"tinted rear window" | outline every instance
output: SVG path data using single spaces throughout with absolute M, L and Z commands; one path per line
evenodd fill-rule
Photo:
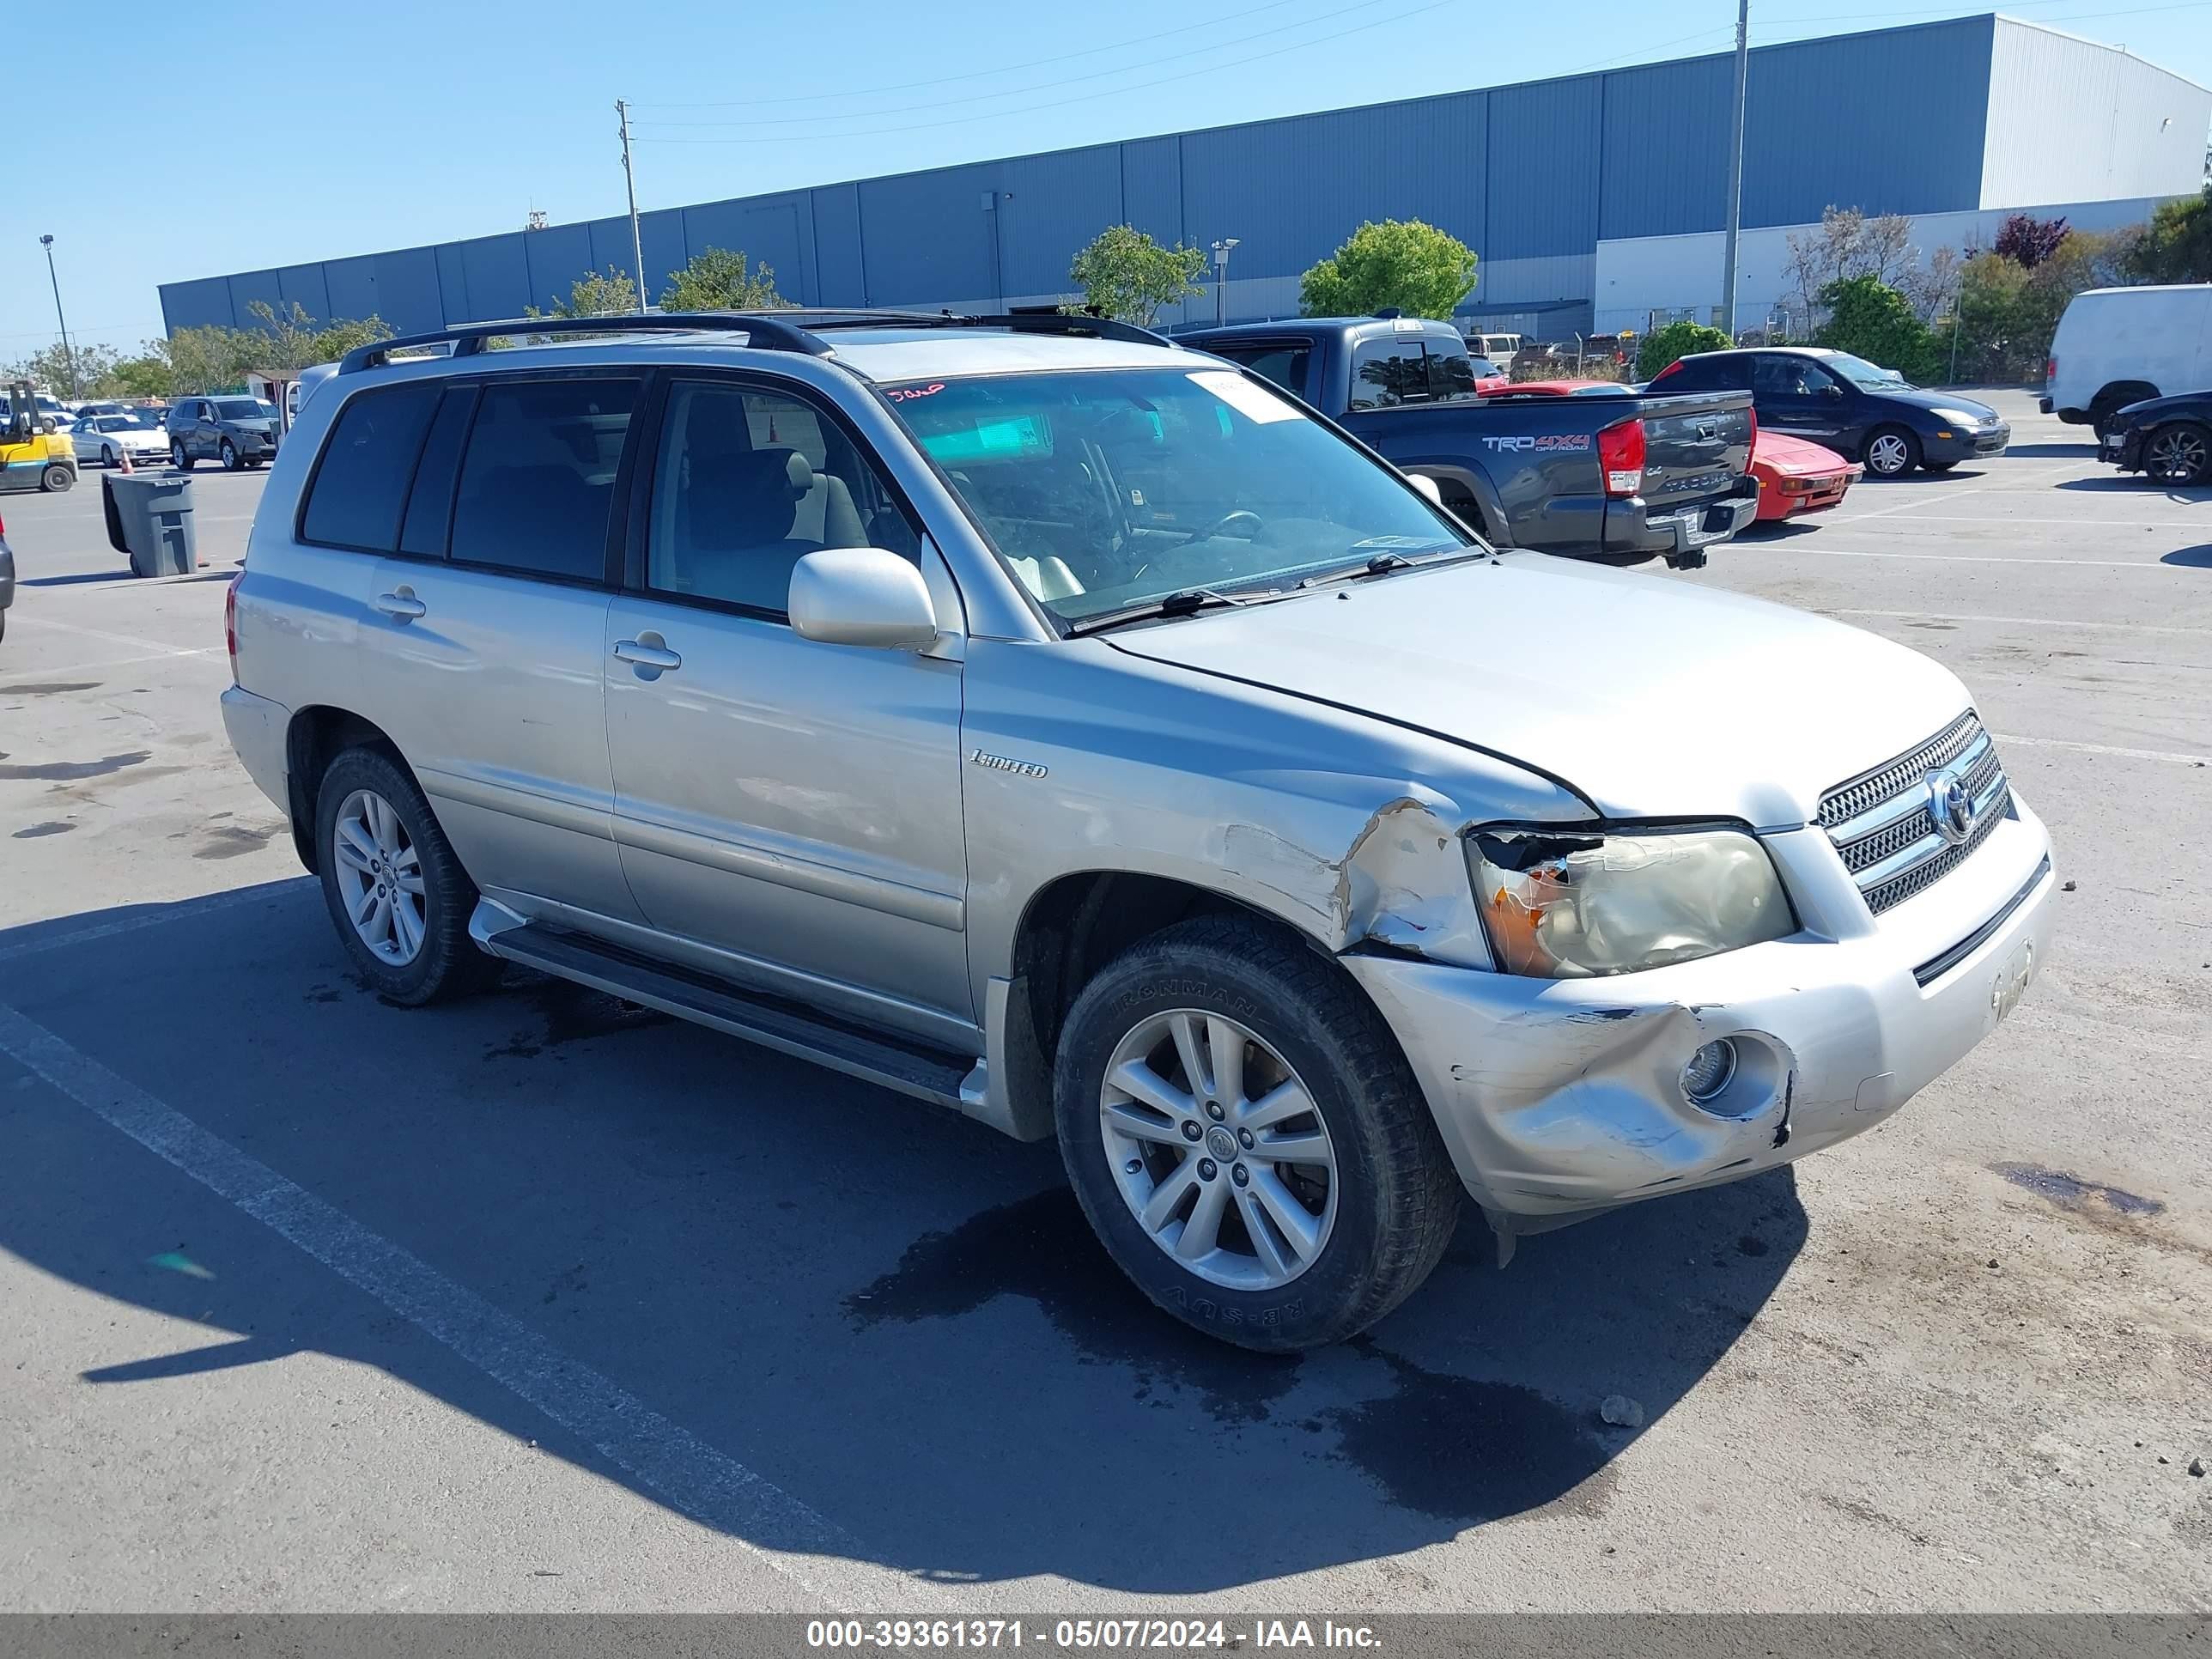
M 302 534 L 307 541 L 381 552 L 392 551 L 398 533 L 401 512 L 426 428 L 439 396 L 439 386 L 426 381 L 363 392 L 352 398 L 339 413 L 322 455 L 302 518 Z
M 562 380 L 495 384 L 483 389 L 463 461 L 452 530 L 451 556 L 455 560 L 556 578 L 596 580 L 604 578 L 609 509 L 627 428 L 639 389 L 635 380 Z

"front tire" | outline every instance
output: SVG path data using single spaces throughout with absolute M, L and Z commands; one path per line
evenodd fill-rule
M 190 454 L 181 441 L 173 441 L 171 448 L 172 465 L 176 470 L 188 472 L 193 470 L 195 460 Z
M 1869 472 L 1880 477 L 1893 478 L 1903 476 L 1922 463 L 1922 449 L 1917 437 L 1905 427 L 1890 425 L 1878 428 L 1867 438 L 1862 459 Z
M 379 995 L 396 1004 L 418 1006 L 482 988 L 497 978 L 500 964 L 478 949 L 468 935 L 468 922 L 478 896 L 418 787 L 404 769 L 378 750 L 354 749 L 341 754 L 325 772 L 318 799 L 316 836 L 321 884 L 331 919 L 356 969 Z
M 2191 487 L 2203 483 L 2212 471 L 2212 431 L 2193 422 L 2175 422 L 2154 428 L 2143 441 L 2142 453 L 2145 476 L 2168 487 Z
M 103 445 L 100 451 L 100 464 L 105 467 L 112 469 L 117 466 L 118 463 L 115 451 L 110 446 Z
M 220 446 L 220 462 L 226 471 L 235 473 L 244 470 L 244 463 L 236 447 L 227 438 Z
M 42 491 L 51 493 L 64 493 L 72 488 L 76 481 L 76 474 L 72 469 L 57 463 L 46 467 L 41 474 L 40 487 Z
M 1155 1304 L 1205 1334 L 1260 1352 L 1294 1352 L 1356 1336 L 1411 1295 L 1440 1261 L 1459 1217 L 1460 1187 L 1419 1088 L 1387 1026 L 1338 969 L 1292 939 L 1244 918 L 1207 917 L 1181 923 L 1135 945 L 1092 978 L 1069 1013 L 1059 1044 L 1054 1093 L 1062 1160 L 1086 1216 L 1115 1262 Z

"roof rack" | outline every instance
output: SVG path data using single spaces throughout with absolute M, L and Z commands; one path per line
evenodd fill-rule
M 825 331 L 888 325 L 922 328 L 1004 328 L 1010 331 L 1092 337 L 1167 347 L 1174 343 L 1157 332 L 1117 320 L 1065 313 L 969 314 L 951 312 L 782 307 L 773 313 L 734 312 L 648 313 L 617 316 L 532 318 L 455 325 L 444 329 L 376 342 L 349 352 L 337 367 L 342 374 L 385 365 L 395 352 L 449 344 L 453 357 L 477 355 L 495 338 L 508 336 L 718 331 L 745 334 L 749 347 L 827 357 L 833 349 L 817 336 Z
M 441 330 L 376 342 L 348 353 L 338 366 L 338 374 L 348 374 L 386 364 L 394 352 L 449 343 L 454 357 L 477 355 L 492 338 L 517 335 L 602 334 L 714 331 L 743 332 L 749 337 L 747 343 L 765 349 L 792 351 L 816 356 L 828 356 L 830 349 L 805 330 L 775 318 L 757 313 L 714 312 L 673 313 L 654 313 L 616 316 L 528 318 L 450 325 Z

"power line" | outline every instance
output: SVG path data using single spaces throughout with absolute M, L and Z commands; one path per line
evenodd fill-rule
M 1267 0 L 1264 4 L 1170 30 L 1152 32 L 1144 37 L 1054 54 L 1047 58 L 915 82 L 775 98 L 711 101 L 653 103 L 633 106 L 646 109 L 684 109 L 748 107 L 866 96 L 946 84 L 1065 62 L 1075 58 L 1151 45 L 1156 41 L 1231 22 L 1299 2 L 1296 0 Z
M 779 126 L 843 121 L 906 112 L 915 112 L 1021 95 L 1143 70 L 1166 63 L 1188 61 L 1193 52 L 1209 53 L 1280 35 L 1279 29 L 1243 36 L 1129 64 L 1042 82 L 954 98 L 871 110 L 827 114 L 723 120 L 642 121 L 634 124 L 639 128 L 715 128 Z M 1286 27 L 1298 28 L 1333 21 L 1381 3 L 1384 0 L 1357 0 L 1354 4 L 1304 19 Z
M 939 121 L 813 135 L 821 139 L 842 139 L 925 131 L 1066 107 L 1069 104 L 1115 96 L 1244 66 L 1428 13 L 1453 3 L 1456 0 L 1430 0 L 1430 3 L 1333 33 L 1245 58 L 1230 64 L 1212 65 L 1125 87 L 1108 89 L 1034 105 Z M 744 137 L 712 138 L 652 137 L 635 141 L 662 145 L 678 144 L 727 145 L 791 143 L 788 135 L 764 135 Z

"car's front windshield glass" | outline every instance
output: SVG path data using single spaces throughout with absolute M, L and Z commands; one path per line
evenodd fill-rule
M 1031 596 L 1071 624 L 1195 589 L 1257 592 L 1284 588 L 1315 572 L 1458 551 L 1480 544 L 1400 479 L 1260 382 L 1229 369 L 1132 368 L 995 375 L 888 386 L 886 392 Z
M 1874 391 L 1902 387 L 1909 385 L 1897 371 L 1881 368 L 1850 354 L 1838 352 L 1820 359 L 1825 367 L 1860 389 Z
M 249 419 L 264 418 L 275 413 L 272 406 L 252 398 L 223 398 L 216 400 L 216 408 L 218 417 L 224 419 Z

